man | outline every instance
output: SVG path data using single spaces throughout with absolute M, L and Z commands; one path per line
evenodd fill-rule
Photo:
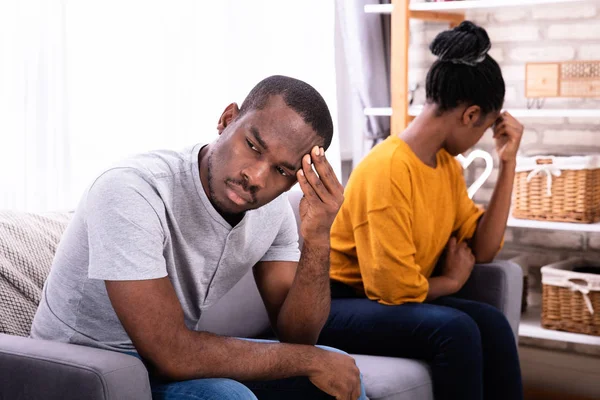
M 356 399 L 362 397 L 359 372 L 351 356 L 313 346 L 330 311 L 329 270 L 329 230 L 343 199 L 343 189 L 323 153 L 331 141 L 333 126 L 328 107 L 315 89 L 300 80 L 275 75 L 260 82 L 250 93 L 239 110 L 235 102 L 226 108 L 218 121 L 219 140 L 182 152 L 155 152 L 137 156 L 103 173 L 86 192 L 60 244 L 32 329 L 32 337 L 67 342 L 138 354 L 149 367 L 154 398 L 195 399 L 311 398 Z M 234 286 L 252 268 L 273 328 L 281 343 L 270 343 L 230 338 L 193 330 L 203 312 Z M 295 221 L 290 204 L 281 195 L 298 182 L 305 196 L 300 204 L 301 228 L 305 244 L 299 256 Z

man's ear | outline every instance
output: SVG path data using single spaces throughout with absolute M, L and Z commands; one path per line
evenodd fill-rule
M 225 128 L 238 116 L 239 112 L 239 108 L 237 103 L 230 103 L 226 108 L 220 117 L 218 122 L 217 129 L 219 135 L 221 135 Z
M 481 115 L 481 109 L 478 105 L 475 105 L 467 107 L 463 113 L 462 119 L 462 123 L 465 125 L 470 126 L 477 124 L 480 119 Z

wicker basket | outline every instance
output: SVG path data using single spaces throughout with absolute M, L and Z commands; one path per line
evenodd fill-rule
M 577 266 L 586 265 L 600 268 L 600 262 L 587 260 L 582 258 L 575 258 L 546 266 L 541 269 L 543 290 L 542 307 L 542 324 L 543 328 L 600 336 L 600 274 L 574 272 L 573 268 Z
M 592 223 L 600 221 L 600 157 L 596 156 L 568 157 L 549 157 L 519 157 L 517 167 L 513 198 L 513 209 L 512 213 L 515 218 L 552 221 L 583 223 Z

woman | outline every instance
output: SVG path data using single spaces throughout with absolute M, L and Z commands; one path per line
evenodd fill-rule
M 349 352 L 412 358 L 425 360 L 431 365 L 435 399 L 521 399 L 523 395 L 517 349 L 512 330 L 501 312 L 486 304 L 452 297 L 466 282 L 475 263 L 491 262 L 501 246 L 508 216 L 517 152 L 524 127 L 509 114 L 501 111 L 505 93 L 505 86 L 498 64 L 487 54 L 491 46 L 486 30 L 464 21 L 458 28 L 440 33 L 429 47 L 438 58 L 428 73 L 426 84 L 427 101 L 422 112 L 405 131 L 396 133 L 374 148 L 353 172 L 345 192 L 345 201 L 332 227 L 331 248 L 332 307 L 330 317 L 321 335 L 320 343 L 335 346 Z M 468 198 L 461 167 L 454 158 L 476 144 L 491 126 L 500 162 L 498 180 L 487 211 L 483 212 Z

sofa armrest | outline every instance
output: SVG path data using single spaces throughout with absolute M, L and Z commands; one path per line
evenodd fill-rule
M 476 265 L 469 279 L 465 285 L 457 295 L 459 297 L 478 301 L 492 305 L 498 308 L 507 318 L 516 336 L 518 335 L 518 326 L 520 321 L 522 292 L 523 286 L 523 273 L 520 266 L 510 261 L 494 261 L 493 263 L 487 264 Z
M 151 399 L 151 393 L 147 370 L 141 361 L 135 357 L 115 352 L 70 344 L 38 340 L 23 337 L 0 334 L 0 399 L 67 399 L 117 400 Z

